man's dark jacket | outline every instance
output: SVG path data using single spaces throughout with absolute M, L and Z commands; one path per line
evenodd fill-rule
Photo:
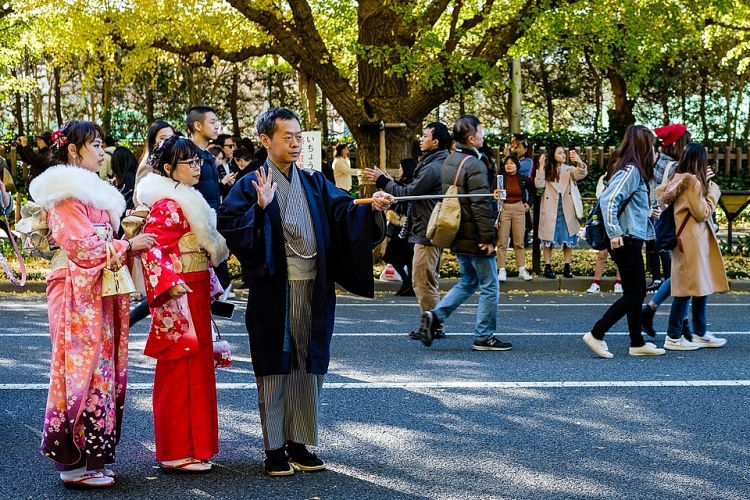
M 376 180 L 377 187 L 395 196 L 434 195 L 442 194 L 441 179 L 441 169 L 445 160 L 448 156 L 448 151 L 444 149 L 427 152 L 416 168 L 413 181 L 407 185 L 403 186 L 383 175 Z M 432 212 L 438 200 L 433 199 L 408 202 L 407 216 L 409 227 L 409 234 L 408 241 L 415 244 L 432 245 L 431 241 L 426 236 L 427 225 Z

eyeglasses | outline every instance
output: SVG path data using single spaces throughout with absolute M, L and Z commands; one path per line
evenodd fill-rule
M 221 147 L 231 148 L 229 149 L 234 149 L 235 147 L 235 145 L 233 144 L 226 144 Z
M 178 161 L 177 164 L 185 164 L 189 166 L 190 168 L 197 169 L 201 167 L 204 161 L 202 158 L 197 158 L 195 159 L 183 161 Z

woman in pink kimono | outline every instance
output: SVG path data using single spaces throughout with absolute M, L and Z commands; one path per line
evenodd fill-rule
M 102 296 L 102 271 L 106 265 L 106 244 L 124 261 L 128 255 L 150 247 L 154 240 L 153 235 L 143 234 L 129 241 L 114 239 L 126 203 L 118 190 L 99 178 L 98 172 L 104 160 L 102 144 L 103 131 L 91 122 L 70 121 L 54 134 L 49 168 L 31 182 L 29 190 L 33 198 L 46 210 L 51 242 L 59 247 L 51 262 L 51 272 L 47 279 L 47 293 L 52 350 L 49 391 L 46 408 L 41 453 L 54 461 L 65 486 L 91 488 L 113 486 L 115 473 L 107 466 L 115 462 L 115 446 L 119 442 L 126 387 L 129 295 Z
M 157 359 L 154 377 L 153 404 L 156 456 L 165 472 L 205 473 L 213 469 L 210 460 L 218 451 L 218 415 L 213 353 L 210 302 L 223 292 L 210 264 L 216 265 L 229 257 L 224 238 L 216 231 L 216 215 L 199 192 L 193 188 L 200 178 L 202 160 L 194 143 L 174 135 L 155 148 L 150 160 L 153 171 L 138 184 L 138 200 L 151 208 L 143 229 L 156 234 L 157 244 L 141 254 L 152 323 L 144 353 Z

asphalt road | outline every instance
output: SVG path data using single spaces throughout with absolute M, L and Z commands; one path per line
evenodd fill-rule
M 50 352 L 43 295 L 0 295 L 0 440 L 6 456 L 0 463 L 0 498 L 225 499 L 681 499 L 750 499 L 750 294 L 731 294 L 709 298 L 708 318 L 712 332 L 729 339 L 725 347 L 646 358 L 628 356 L 624 320 L 607 338 L 614 360 L 598 359 L 580 339 L 616 296 L 608 295 L 538 293 L 501 295 L 499 336 L 515 346 L 510 352 L 473 352 L 471 346 L 476 299 L 458 309 L 446 324 L 448 337 L 427 348 L 405 336 L 418 323 L 419 311 L 415 299 L 381 294 L 374 301 L 342 294 L 339 299 L 331 365 L 322 399 L 319 455 L 328 463 L 328 471 L 273 479 L 262 472 L 263 447 L 242 307 L 232 320 L 218 320 L 222 335 L 233 346 L 234 366 L 218 372 L 221 452 L 215 457 L 216 471 L 206 476 L 169 476 L 161 473 L 154 459 L 150 396 L 153 362 L 142 355 L 148 323 L 143 321 L 132 329 L 129 390 L 122 439 L 118 447 L 117 486 L 100 492 L 64 490 L 51 464 L 38 454 Z M 669 307 L 658 312 L 655 323 L 664 331 Z

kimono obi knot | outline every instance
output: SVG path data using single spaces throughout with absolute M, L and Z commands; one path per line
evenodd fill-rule
M 195 236 L 192 232 L 188 232 L 179 238 L 178 245 L 180 252 L 180 260 L 182 267 L 182 272 L 187 273 L 203 271 L 208 270 L 208 258 L 206 253 L 199 245 Z
M 299 281 L 315 279 L 317 272 L 317 259 L 304 259 L 291 257 L 287 257 L 287 268 L 288 280 L 293 281 Z

